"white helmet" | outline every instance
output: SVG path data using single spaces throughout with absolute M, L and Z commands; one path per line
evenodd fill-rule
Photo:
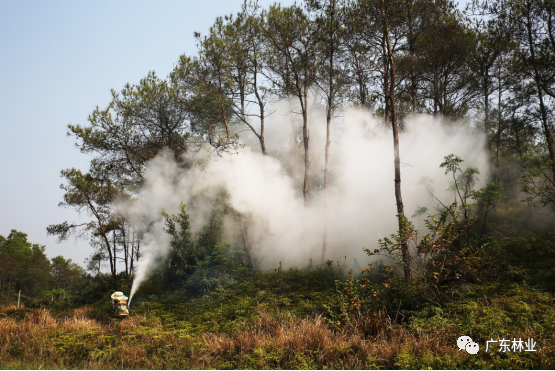
M 112 301 L 113 300 L 116 300 L 118 296 L 124 296 L 123 292 L 119 291 L 114 292 L 111 296 Z

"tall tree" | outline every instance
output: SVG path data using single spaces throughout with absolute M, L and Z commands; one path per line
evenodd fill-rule
M 117 190 L 110 180 L 100 177 L 93 172 L 84 174 L 80 171 L 72 168 L 60 172 L 68 183 L 60 186 L 65 192 L 64 199 L 58 206 L 75 208 L 79 212 L 85 212 L 94 219 L 89 222 L 80 224 L 64 222 L 60 224 L 50 225 L 47 229 L 47 234 L 58 236 L 58 242 L 67 240 L 71 234 L 75 234 L 79 237 L 91 237 L 101 245 L 108 256 L 114 289 L 118 289 L 117 274 L 117 242 L 115 238 L 116 230 L 122 226 L 116 217 L 112 215 L 111 204 Z
M 390 15 L 388 12 L 390 3 L 386 4 L 386 0 L 381 0 L 381 18 L 383 26 L 383 33 L 386 44 L 386 50 L 389 75 L 389 90 L 386 98 L 389 102 L 389 116 L 391 120 L 394 146 L 394 152 L 395 194 L 397 206 L 397 212 L 399 224 L 399 233 L 404 233 L 402 222 L 404 216 L 404 207 L 402 199 L 401 186 L 400 157 L 396 103 L 395 100 L 396 74 L 395 59 L 393 53 L 390 34 L 389 19 Z M 401 247 L 402 260 L 405 280 L 409 281 L 411 276 L 410 259 L 410 254 L 408 248 L 408 243 L 406 240 Z
M 329 156 L 331 140 L 330 132 L 331 122 L 334 115 L 341 103 L 341 94 L 346 88 L 348 80 L 344 60 L 345 27 L 346 19 L 345 2 L 340 0 L 329 0 L 325 1 L 308 1 L 309 8 L 316 12 L 315 21 L 317 25 L 318 32 L 315 36 L 317 39 L 318 77 L 315 82 L 324 95 L 326 111 L 326 138 L 324 156 L 324 176 L 323 180 L 324 208 L 323 242 L 321 258 L 321 264 L 325 264 L 328 241 L 328 222 L 327 218 L 328 208 L 327 199 L 329 176 Z
M 87 174 L 75 169 L 63 170 L 62 174 L 70 184 L 61 186 L 66 192 L 61 206 L 85 210 L 94 219 L 90 222 L 78 225 L 66 222 L 48 227 L 48 232 L 59 236 L 61 240 L 67 239 L 70 232 L 80 231 L 91 238 L 91 244 L 100 248 L 109 261 L 114 287 L 117 286 L 116 277 L 117 261 L 124 261 L 126 275 L 131 274 L 134 262 L 138 257 L 139 239 L 134 227 L 121 217 L 111 214 L 115 196 L 130 197 L 142 183 L 146 163 L 157 155 L 162 148 L 168 147 L 173 151 L 175 158 L 183 167 L 187 165 L 181 161 L 181 155 L 206 135 L 206 121 L 196 122 L 192 121 L 198 111 L 198 98 L 194 98 L 192 87 L 177 84 L 172 80 L 161 80 L 152 71 L 136 85 L 127 84 L 120 92 L 112 91 L 112 100 L 105 109 L 96 108 L 89 117 L 89 126 L 69 125 L 69 134 L 80 140 L 79 145 L 81 152 L 95 156 L 91 162 L 91 172 Z M 122 251 L 122 256 L 118 256 L 118 251 Z
M 272 5 L 268 11 L 263 12 L 263 17 L 265 24 L 263 31 L 269 50 L 267 55 L 268 77 L 283 95 L 291 95 L 298 99 L 302 121 L 302 133 L 304 152 L 304 176 L 302 192 L 305 206 L 308 205 L 310 155 L 308 119 L 309 105 L 308 99 L 310 90 L 316 78 L 316 46 L 317 42 L 315 25 L 306 13 L 299 6 L 283 7 L 279 5 Z
M 522 71 L 530 76 L 536 88 L 541 123 L 545 138 L 545 143 L 550 160 L 554 184 L 555 182 L 555 150 L 552 135 L 552 125 L 549 119 L 548 109 L 544 96 L 545 92 L 552 92 L 547 83 L 554 74 L 554 69 L 552 63 L 555 59 L 555 47 L 553 29 L 552 5 L 545 7 L 543 1 L 537 0 L 524 0 L 520 1 L 509 2 L 507 12 L 508 19 L 515 27 L 521 46 L 517 53 L 517 63 L 522 66 Z M 548 9 L 546 19 L 544 10 Z M 548 61 L 547 66 L 543 62 Z
M 540 198 L 542 204 L 547 205 L 552 203 L 550 194 L 555 193 L 555 154 L 553 134 L 553 88 L 555 81 L 555 70 L 553 62 L 555 58 L 555 44 L 553 12 L 553 2 L 549 0 L 492 0 L 482 2 L 476 1 L 474 7 L 487 17 L 493 17 L 506 30 L 506 34 L 510 35 L 515 47 L 509 58 L 507 68 L 511 73 L 520 75 L 526 89 L 534 98 L 526 108 L 531 114 L 527 116 L 541 128 L 544 139 L 536 143 L 532 157 L 524 156 L 529 159 L 525 166 L 525 176 L 522 180 L 523 190 L 530 195 L 529 200 Z M 550 174 L 546 178 L 546 171 Z
M 243 11 L 238 16 L 236 21 L 228 25 L 227 34 L 232 35 L 231 50 L 232 64 L 237 72 L 232 74 L 237 86 L 241 88 L 241 82 L 244 81 L 244 89 L 239 89 L 239 104 L 235 104 L 235 113 L 238 120 L 246 125 L 259 140 L 262 154 L 267 155 L 267 151 L 265 139 L 265 118 L 271 113 L 266 109 L 269 102 L 267 95 L 268 87 L 264 85 L 264 71 L 266 67 L 264 63 L 264 56 L 267 51 L 263 42 L 262 27 L 262 20 L 258 13 L 259 8 L 256 3 L 244 4 Z M 260 129 L 256 129 L 256 124 L 251 123 L 250 119 L 254 117 L 258 119 Z M 250 110 L 249 106 L 255 106 L 254 111 Z
M 130 186 L 136 186 L 142 184 L 145 163 L 154 157 L 164 147 L 168 147 L 174 151 L 176 160 L 188 149 L 191 133 L 189 122 L 190 108 L 187 92 L 179 87 L 160 79 L 152 72 L 136 85 L 127 84 L 119 94 L 112 89 L 112 100 L 105 109 L 96 108 L 88 118 L 89 126 L 69 125 L 69 133 L 81 141 L 78 145 L 81 152 L 95 156 L 91 163 L 114 181 Z

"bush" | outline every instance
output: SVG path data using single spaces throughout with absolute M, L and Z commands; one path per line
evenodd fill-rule
M 230 243 L 222 243 L 223 221 L 225 210 L 214 211 L 207 226 L 194 239 L 191 235 L 189 217 L 185 209 L 185 204 L 180 204 L 178 215 L 172 215 L 162 212 L 166 220 L 166 230 L 173 238 L 171 245 L 172 249 L 168 266 L 164 273 L 166 284 L 173 289 L 184 289 L 194 296 L 209 292 L 240 279 L 249 272 L 246 261 L 246 253 L 232 248 Z

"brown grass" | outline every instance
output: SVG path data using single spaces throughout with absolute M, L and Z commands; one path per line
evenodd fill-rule
M 298 319 L 286 314 L 273 315 L 264 311 L 253 326 L 238 333 L 232 337 L 221 334 L 210 334 L 202 336 L 210 351 L 203 355 L 205 364 L 217 364 L 219 360 L 232 358 L 238 360 L 235 368 L 296 368 L 302 360 L 309 362 L 306 367 L 361 369 L 379 366 L 394 367 L 395 358 L 403 348 L 409 347 L 417 353 L 425 352 L 435 354 L 451 353 L 453 357 L 465 357 L 444 343 L 440 338 L 428 339 L 416 339 L 401 328 L 394 328 L 384 322 L 379 330 L 377 336 L 366 339 L 359 333 L 351 331 L 332 331 L 321 317 Z M 274 359 L 274 363 L 267 364 L 267 358 Z
M 399 358 L 404 355 L 410 359 L 425 357 L 447 358 L 456 361 L 449 369 L 461 364 L 469 355 L 453 347 L 453 335 L 446 329 L 432 336 L 419 336 L 403 327 L 391 325 L 385 315 L 378 315 L 374 318 L 362 319 L 352 327 L 346 327 L 342 330 L 331 330 L 322 316 L 298 318 L 286 313 L 260 312 L 258 319 L 232 336 L 220 333 L 207 333 L 195 334 L 182 330 L 164 327 L 158 319 L 143 314 L 130 316 L 121 322 L 102 323 L 90 317 L 90 310 L 85 307 L 56 316 L 44 309 L 27 310 L 23 319 L 5 317 L 5 310 L 0 311 L 0 363 L 1 367 L 108 369 L 198 369 L 220 368 L 279 369 L 307 368 L 348 369 L 395 368 L 404 367 Z M 366 336 L 359 328 L 372 329 L 374 336 Z M 436 368 L 446 368 L 440 363 Z

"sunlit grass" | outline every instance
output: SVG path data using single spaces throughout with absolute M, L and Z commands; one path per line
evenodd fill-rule
M 553 295 L 520 285 L 513 285 L 501 289 L 499 284 L 469 286 L 456 300 L 440 306 L 429 305 L 410 314 L 406 320 L 396 323 L 390 312 L 379 310 L 340 324 L 335 323 L 333 295 L 324 285 L 320 287 L 320 297 L 308 295 L 308 289 L 288 290 L 288 276 L 277 282 L 278 275 L 244 284 L 243 291 L 227 289 L 203 297 L 182 302 L 175 300 L 144 303 L 122 321 L 114 320 L 92 308 L 86 307 L 55 313 L 46 309 L 0 308 L 0 369 L 50 368 L 107 369 L 363 369 L 389 368 L 410 369 L 449 369 L 518 368 L 549 369 L 555 367 L 555 300 Z M 482 352 L 487 338 L 534 338 L 538 345 L 536 353 L 518 353 Z M 456 338 L 462 335 L 469 335 L 480 344 L 482 351 L 475 356 L 456 348 Z

